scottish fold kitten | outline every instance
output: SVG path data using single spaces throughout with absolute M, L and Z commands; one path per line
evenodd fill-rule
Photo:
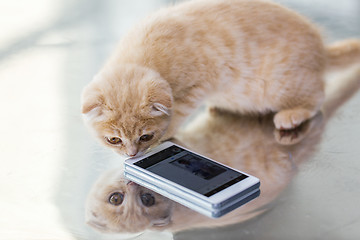
M 324 98 L 324 88 L 323 75 L 326 70 L 337 67 L 343 67 L 356 61 L 360 61 L 360 42 L 356 40 L 348 40 L 326 47 L 316 27 L 305 18 L 286 8 L 268 1 L 254 0 L 200 0 L 187 2 L 158 11 L 133 28 L 121 41 L 119 47 L 90 84 L 84 90 L 82 98 L 82 111 L 87 122 L 94 131 L 102 143 L 120 153 L 132 157 L 140 155 L 150 147 L 173 136 L 188 117 L 203 104 L 238 113 L 275 113 L 273 121 L 276 129 L 292 129 L 314 116 L 322 105 Z
M 105 232 L 126 232 L 130 233 L 137 232 L 152 228 L 156 229 L 169 224 L 171 217 L 174 203 L 168 199 L 156 193 L 127 180 L 123 178 L 122 174 L 123 168 L 111 170 L 101 176 L 93 187 L 89 195 L 86 205 L 86 218 L 87 224 L 100 231 Z
M 224 216 L 218 219 L 210 219 L 164 197 L 133 183 L 123 178 L 122 169 L 117 169 L 106 172 L 98 179 L 87 198 L 86 213 L 88 224 L 103 232 L 141 232 L 147 230 L 169 230 L 174 232 L 192 228 L 222 226 L 242 222 L 260 214 L 270 207 L 272 202 L 287 186 L 297 171 L 297 167 L 311 156 L 320 140 L 327 122 L 338 108 L 350 98 L 360 87 L 360 66 L 350 74 L 332 83 L 326 90 L 326 97 L 322 112 L 295 129 L 289 130 L 277 130 L 272 123 L 273 114 L 260 117 L 243 116 L 215 109 L 203 112 L 183 130 L 177 134 L 178 143 L 185 142 L 188 148 L 235 168 L 242 170 L 259 178 L 262 184 L 260 197 Z

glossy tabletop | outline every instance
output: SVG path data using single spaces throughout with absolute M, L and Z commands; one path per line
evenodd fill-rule
M 80 97 L 83 87 L 91 80 L 115 47 L 118 41 L 137 21 L 151 12 L 175 2 L 163 0 L 132 1 L 118 0 L 17 0 L 0 2 L 0 163 L 0 239 L 151 239 L 207 239 L 275 239 L 360 239 L 360 93 L 356 92 L 360 85 L 360 76 L 354 78 L 354 69 L 328 77 L 328 81 L 339 79 L 350 83 L 340 96 L 327 99 L 323 111 L 295 132 L 280 132 L 275 130 L 270 116 L 253 117 L 201 110 L 178 136 L 177 140 L 194 150 L 259 177 L 262 183 L 262 193 L 259 198 L 236 210 L 226 217 L 215 220 L 200 217 L 194 212 L 183 210 L 180 205 L 173 212 L 172 225 L 139 233 L 102 233 L 85 223 L 86 201 L 99 178 L 122 166 L 122 158 L 99 144 L 84 125 L 80 111 Z M 360 38 L 360 2 L 356 0 L 278 0 L 283 4 L 303 14 L 320 26 L 327 42 L 350 38 Z

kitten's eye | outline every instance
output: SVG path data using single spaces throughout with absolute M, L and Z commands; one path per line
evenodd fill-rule
M 145 142 L 149 141 L 155 136 L 152 134 L 144 134 L 146 135 L 142 135 L 140 138 L 140 141 Z
M 142 202 L 144 206 L 149 207 L 155 204 L 155 199 L 153 195 L 149 193 L 144 193 L 146 194 L 141 194 L 140 197 Z
M 110 137 L 112 138 L 106 137 L 107 142 L 114 145 L 117 144 L 123 143 L 122 142 L 122 140 L 120 138 L 116 137 Z
M 124 195 L 123 194 L 119 192 L 114 192 L 116 193 L 112 193 L 109 198 L 109 200 L 108 200 L 110 204 L 117 206 L 121 204 L 122 204 L 124 197 Z

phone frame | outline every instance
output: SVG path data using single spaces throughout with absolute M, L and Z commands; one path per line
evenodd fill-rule
M 218 209 L 208 209 L 195 203 L 189 199 L 187 199 L 182 196 L 171 194 L 158 186 L 148 182 L 133 175 L 129 173 L 125 172 L 124 175 L 126 178 L 164 196 L 185 206 L 206 216 L 213 218 L 218 218 L 235 209 L 254 199 L 260 195 L 260 188 L 255 188 L 242 196 L 242 197 L 238 198 L 230 204 Z
M 140 157 L 132 158 L 125 160 L 125 172 L 141 179 L 146 179 L 145 181 L 161 188 L 165 191 L 177 196 L 181 196 L 192 201 L 197 205 L 209 210 L 219 209 L 231 204 L 242 196 L 247 194 L 255 189 L 258 189 L 260 185 L 259 179 L 246 173 L 240 171 L 225 165 L 202 155 L 194 152 L 184 147 L 169 141 L 168 141 L 161 144 L 148 153 Z M 225 168 L 230 169 L 245 175 L 248 177 L 216 193 L 211 196 L 207 197 L 193 190 L 187 188 L 175 182 L 169 180 L 134 164 L 135 163 L 141 160 L 172 146 L 176 146 L 181 148 L 196 156 L 199 156 L 222 166 Z

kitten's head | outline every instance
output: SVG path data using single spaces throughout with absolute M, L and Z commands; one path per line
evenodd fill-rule
M 141 155 L 151 146 L 157 143 L 165 133 L 170 121 L 172 102 L 172 93 L 169 84 L 155 71 L 135 65 L 105 67 L 84 90 L 82 98 L 82 112 L 85 116 L 85 120 L 95 132 L 101 142 L 112 148 L 120 154 L 132 157 Z
M 86 209 L 86 222 L 94 228 L 102 232 L 115 233 L 129 233 L 142 232 L 147 229 L 158 230 L 164 229 L 170 225 L 173 205 L 172 201 L 152 191 L 138 185 L 123 178 L 123 174 L 122 170 L 117 169 L 107 172 L 100 177 L 92 188 L 87 198 Z

